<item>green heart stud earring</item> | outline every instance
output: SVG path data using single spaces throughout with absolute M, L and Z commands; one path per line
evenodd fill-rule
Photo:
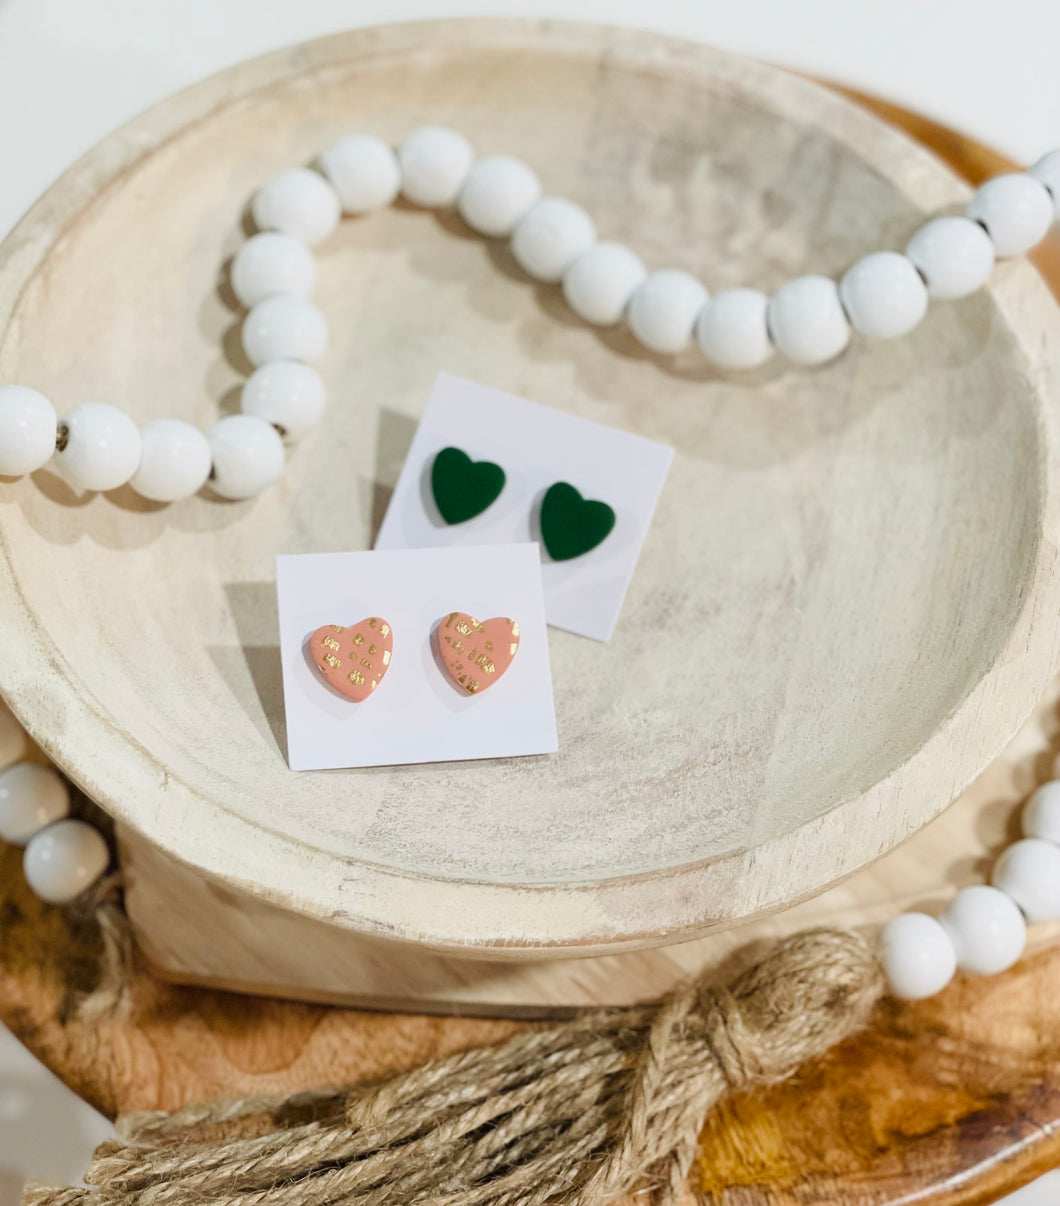
M 451 525 L 465 522 L 483 513 L 500 495 L 506 480 L 505 472 L 499 465 L 488 461 L 473 461 L 465 452 L 455 447 L 446 447 L 435 456 L 431 473 L 431 483 L 433 498 L 443 519 Z
M 542 502 L 540 516 L 541 533 L 547 552 L 554 561 L 566 561 L 582 555 L 599 546 L 612 531 L 616 518 L 614 510 L 607 504 L 601 501 L 585 499 L 575 487 L 565 482 L 558 482 L 549 487 Z

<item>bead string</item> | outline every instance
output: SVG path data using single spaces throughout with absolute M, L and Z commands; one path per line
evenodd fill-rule
M 110 862 L 110 851 L 102 834 L 90 823 L 69 817 L 71 802 L 68 785 L 53 767 L 27 760 L 29 744 L 25 734 L 10 712 L 0 702 L 0 839 L 25 848 L 22 865 L 29 885 L 40 898 L 51 904 L 70 904 L 89 891 L 101 879 Z
M 913 235 L 904 252 L 877 251 L 856 262 L 838 281 L 812 274 L 786 282 L 771 296 L 753 288 L 730 288 L 711 297 L 700 282 L 683 270 L 648 271 L 636 253 L 619 243 L 597 240 L 595 224 L 583 208 L 561 197 L 543 197 L 540 179 L 524 161 L 507 155 L 476 159 L 470 143 L 456 131 L 431 125 L 412 132 L 396 151 L 374 135 L 347 135 L 325 151 L 315 167 L 285 170 L 258 190 L 250 206 L 258 230 L 232 259 L 232 289 L 248 311 L 241 331 L 244 349 L 255 370 L 242 387 L 242 413 L 221 418 L 207 436 L 180 420 L 158 419 L 139 427 L 122 411 L 106 404 L 81 403 L 61 419 L 45 396 L 24 386 L 0 386 L 0 476 L 22 476 L 53 460 L 64 479 L 78 491 L 106 491 L 128 484 L 149 501 L 170 502 L 191 496 L 209 482 L 214 492 L 230 500 L 252 497 L 272 484 L 284 470 L 285 450 L 321 419 L 325 401 L 324 383 L 309 365 L 327 351 L 328 322 L 308 298 L 315 282 L 316 264 L 308 248 L 329 237 L 344 213 L 363 214 L 390 204 L 399 194 L 423 208 L 456 207 L 468 227 L 489 238 L 509 238 L 515 260 L 535 280 L 558 283 L 574 313 L 595 326 L 626 322 L 639 343 L 659 354 L 677 354 L 694 342 L 722 370 L 756 369 L 778 352 L 792 363 L 810 366 L 830 361 L 847 347 L 853 330 L 873 340 L 904 336 L 924 318 L 930 299 L 962 298 L 987 283 L 996 259 L 1023 254 L 1037 244 L 1060 216 L 1060 149 L 1045 155 L 1026 172 L 1000 175 L 980 186 L 964 215 L 933 217 Z

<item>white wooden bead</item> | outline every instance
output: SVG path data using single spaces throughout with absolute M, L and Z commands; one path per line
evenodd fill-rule
M 256 225 L 260 231 L 278 231 L 311 245 L 321 242 L 333 233 L 341 218 L 341 206 L 334 188 L 318 172 L 305 168 L 292 168 L 280 173 L 260 189 L 253 198 L 251 212 Z
M 29 743 L 25 732 L 14 716 L 4 705 L 0 702 L 0 772 L 24 758 L 29 751 Z
M 264 300 L 251 309 L 245 318 L 242 331 L 243 346 L 249 360 L 256 367 L 279 360 L 315 361 L 327 351 L 329 338 L 327 322 L 320 309 L 304 299 L 290 294 L 281 294 Z
M 284 469 L 285 455 L 282 438 L 271 424 L 252 415 L 236 414 L 221 419 L 213 428 L 208 436 L 213 465 L 210 486 L 218 495 L 233 500 L 241 500 L 259 494 L 278 479 Z
M 1010 896 L 1020 908 L 1029 922 L 1041 922 L 1060 919 L 1060 848 L 1049 842 L 1036 838 L 1028 838 L 1017 842 L 1006 849 L 995 864 L 991 878 L 992 884 Z
M 541 183 L 535 172 L 523 161 L 515 157 L 500 155 L 480 159 L 471 168 L 458 197 L 458 209 L 463 220 L 474 230 L 489 237 L 507 237 L 541 196 Z
M 42 899 L 53 904 L 68 904 L 95 884 L 106 870 L 110 860 L 109 850 L 102 836 L 93 826 L 77 819 L 64 819 L 33 835 L 26 848 L 23 863 L 25 876 L 32 890 Z
M 627 318 L 631 331 L 640 343 L 651 350 L 664 354 L 674 354 L 683 350 L 690 344 L 697 321 L 708 300 L 707 290 L 696 278 L 681 270 L 660 270 L 649 275 L 635 291 L 629 303 Z
M 474 161 L 474 152 L 471 144 L 461 133 L 446 127 L 429 125 L 418 128 L 408 135 L 398 150 L 403 195 L 414 204 L 429 207 L 451 206 L 455 203 Z
M 939 918 L 949 934 L 956 952 L 958 967 L 975 974 L 992 975 L 1008 969 L 1020 958 L 1026 943 L 1026 922 L 1018 907 L 1008 895 L 996 888 L 985 885 L 976 885 L 961 890 Z
M 1060 781 L 1051 781 L 1042 785 L 1031 795 L 1024 808 L 1022 815 L 1022 831 L 1027 838 L 1038 838 L 1060 846 Z
M 622 244 L 604 241 L 595 244 L 574 261 L 563 276 L 562 288 L 568 304 L 584 321 L 601 326 L 614 325 L 621 320 L 634 293 L 647 276 L 646 269 L 638 256 Z
M 823 276 L 809 275 L 788 282 L 779 288 L 770 300 L 768 314 L 769 329 L 776 348 L 792 362 L 804 365 L 817 365 L 835 358 L 847 347 L 850 331 L 835 282 Z
M 0 773 L 0 839 L 22 846 L 38 831 L 68 815 L 70 802 L 68 788 L 60 776 L 50 767 L 28 762 L 19 762 Z
M 558 282 L 570 264 L 596 241 L 596 229 L 593 220 L 581 206 L 564 198 L 546 197 L 535 204 L 516 226 L 512 236 L 511 247 L 514 258 L 531 277 L 548 282 Z
M 129 416 L 115 407 L 100 403 L 82 403 L 60 420 L 59 435 L 60 448 L 56 451 L 55 462 L 67 482 L 77 491 L 108 491 L 124 485 L 130 481 L 139 467 L 142 445 L 139 428 Z
M 156 502 L 172 502 L 191 497 L 203 487 L 211 471 L 211 456 L 208 440 L 200 430 L 180 420 L 158 418 L 141 427 L 142 452 L 139 467 L 129 485 L 143 497 Z
M 1051 195 L 1054 207 L 1054 220 L 1060 220 L 1060 149 L 1049 152 L 1040 158 L 1029 170 L 1028 174 L 1038 180 L 1047 188 Z
M 232 289 L 243 306 L 250 308 L 269 297 L 279 294 L 291 294 L 307 299 L 312 292 L 316 278 L 316 260 L 303 242 L 276 231 L 267 231 L 253 236 L 246 241 L 233 258 L 231 269 Z
M 993 178 L 980 186 L 966 210 L 967 216 L 983 225 L 994 243 L 998 258 L 1019 255 L 1031 249 L 1045 236 L 1054 218 L 1054 199 L 1040 180 L 1024 173 L 1012 173 Z
M 342 137 L 320 156 L 320 167 L 334 188 L 346 213 L 361 214 L 388 206 L 397 196 L 401 186 L 401 170 L 393 149 L 379 137 L 369 134 L 359 134 Z
M 325 387 L 320 375 L 307 365 L 294 361 L 276 361 L 258 368 L 246 381 L 241 394 L 241 408 L 244 413 L 254 416 L 278 428 L 284 440 L 290 443 L 296 442 L 321 420 L 325 407 Z
M 989 279 L 995 263 L 995 249 L 990 237 L 979 223 L 962 216 L 942 216 L 930 220 L 915 233 L 906 248 L 906 254 L 925 278 L 929 295 L 933 298 L 954 299 L 966 296 L 984 286 Z
M 37 391 L 23 386 L 0 386 L 0 476 L 19 476 L 34 472 L 50 460 L 55 451 L 58 422 L 55 410 L 50 401 Z
M 752 288 L 733 288 L 721 292 L 709 300 L 700 315 L 696 327 L 696 338 L 703 353 L 714 364 L 727 370 L 749 370 L 764 364 L 775 354 L 768 327 L 769 299 L 766 294 Z
M 908 1000 L 922 999 L 935 995 L 949 983 L 956 970 L 956 955 L 951 938 L 942 924 L 934 918 L 920 912 L 909 912 L 894 918 L 883 927 L 881 938 L 881 963 L 891 992 L 897 997 Z
M 841 301 L 851 325 L 864 336 L 880 339 L 895 338 L 906 334 L 920 323 L 927 311 L 928 295 L 926 286 L 912 261 L 907 257 L 894 251 L 880 251 L 864 257 L 851 266 L 841 279 L 839 289 Z

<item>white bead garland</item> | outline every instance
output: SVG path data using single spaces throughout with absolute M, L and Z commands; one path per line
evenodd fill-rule
M 984 885 L 974 885 L 961 890 L 939 918 L 951 938 L 957 957 L 957 966 L 966 971 L 986 975 L 997 974 L 1011 967 L 1022 954 L 1026 940 L 1026 923 L 1020 909 L 1010 897 L 997 888 Z
M 320 156 L 320 167 L 337 194 L 344 212 L 350 214 L 361 214 L 388 206 L 397 196 L 401 187 L 401 171 L 397 157 L 389 145 L 375 135 L 360 134 L 342 137 Z
M 546 282 L 558 282 L 572 262 L 596 241 L 596 230 L 593 221 L 583 208 L 563 198 L 546 197 L 536 203 L 515 227 L 511 241 L 513 257 L 530 276 Z
M 59 421 L 59 442 L 54 459 L 64 479 L 77 491 L 108 491 L 127 484 L 139 468 L 142 449 L 140 430 L 131 418 L 116 407 L 101 403 L 81 403 Z
M 0 387 L 0 476 L 19 476 L 31 473 L 44 466 L 55 453 L 58 422 L 54 406 L 38 391 L 26 387 L 11 385 Z
M 850 330 L 835 282 L 825 277 L 812 275 L 797 278 L 780 287 L 769 301 L 768 324 L 773 342 L 779 351 L 794 363 L 809 366 L 819 365 L 835 358 L 846 348 L 850 337 Z
M 79 896 L 101 877 L 111 859 L 106 843 L 98 831 L 86 822 L 65 818 L 32 835 L 26 847 L 23 864 L 26 879 L 36 894 L 48 903 L 65 904 Z
M 1020 908 L 1029 922 L 1042 922 L 1060 919 L 1060 847 L 1037 838 L 1028 838 L 1017 842 L 1005 850 L 994 867 L 991 883 L 1011 897 Z
M 760 291 L 747 288 L 733 288 L 719 293 L 709 300 L 700 314 L 695 331 L 696 339 L 704 355 L 720 368 L 731 370 L 748 370 L 756 368 L 767 362 L 775 353 L 768 326 L 769 297 Z
M 681 270 L 662 270 L 649 275 L 636 290 L 630 300 L 627 317 L 631 331 L 642 345 L 660 354 L 675 354 L 684 350 L 691 342 L 697 321 L 708 300 L 707 290 L 696 278 Z
M 1041 839 L 1060 846 L 1060 781 L 1051 781 L 1040 786 L 1029 798 L 1022 815 L 1022 830 L 1025 837 Z
M 880 960 L 891 992 L 900 999 L 915 1000 L 933 996 L 948 984 L 956 970 L 957 956 L 951 939 L 945 927 L 936 919 L 920 912 L 910 912 L 893 919 L 883 927 L 880 940 Z
M 142 497 L 161 503 L 167 503 L 190 497 L 198 492 L 206 482 L 211 470 L 211 457 L 209 443 L 201 431 L 182 420 L 160 419 L 145 424 L 141 429 L 142 450 L 139 467 L 129 483 Z
M 988 180 L 980 187 L 967 208 L 967 216 L 981 223 L 991 237 L 997 257 L 1008 257 L 1025 253 L 1044 237 L 1053 221 L 1055 214 L 1053 198 L 1043 183 L 1031 175 L 1023 173 L 1011 173 Z
M 541 196 L 541 183 L 535 172 L 523 161 L 511 156 L 491 156 L 477 161 L 471 168 L 459 195 L 457 203 L 461 218 L 474 230 L 488 237 L 508 236 Z
M 928 307 L 928 290 L 914 263 L 906 256 L 890 251 L 881 251 L 862 258 L 843 275 L 839 287 L 841 302 L 852 326 L 862 335 L 875 339 L 891 339 L 907 334 L 923 319 Z
M 840 355 L 851 338 L 851 327 L 869 338 L 894 338 L 911 330 L 923 317 L 929 299 L 962 298 L 987 282 L 995 258 L 1019 254 L 1034 245 L 1060 215 L 1060 150 L 1048 152 L 1024 173 L 1008 173 L 983 183 L 967 207 L 967 217 L 937 216 L 912 234 L 903 254 L 887 250 L 864 256 L 837 282 L 810 274 L 782 284 L 771 297 L 753 288 L 729 288 L 710 299 L 704 286 L 680 269 L 649 272 L 634 251 L 613 241 L 597 241 L 593 219 L 573 200 L 541 196 L 541 182 L 529 164 L 510 155 L 479 158 L 462 133 L 432 124 L 411 131 L 396 150 L 373 134 L 341 137 L 321 154 L 317 169 L 295 167 L 278 173 L 257 190 L 249 208 L 258 230 L 233 257 L 230 282 L 237 298 L 248 310 L 242 329 L 243 348 L 256 370 L 244 385 L 243 416 L 273 425 L 289 443 L 302 438 L 324 413 L 324 384 L 305 364 L 322 356 L 328 345 L 327 320 L 309 300 L 317 269 L 308 247 L 329 237 L 345 212 L 361 214 L 388 204 L 401 192 L 413 204 L 430 207 L 455 205 L 469 227 L 488 237 L 511 237 L 512 254 L 531 277 L 560 282 L 569 306 L 587 322 L 608 327 L 626 318 L 634 337 L 657 354 L 678 354 L 694 339 L 706 358 L 723 370 L 757 369 L 779 351 L 792 363 L 814 366 Z M 49 399 L 27 387 L 0 384 L 0 477 L 30 474 L 51 460 L 76 490 L 109 490 L 129 482 L 147 499 L 168 503 L 196 492 L 204 467 L 204 445 L 225 463 L 210 465 L 216 493 L 242 498 L 253 482 L 262 490 L 282 465 L 282 442 L 262 436 L 259 428 L 219 427 L 200 442 L 174 420 L 145 425 L 143 431 L 114 407 L 91 403 L 76 407 L 60 422 Z M 255 444 L 239 457 L 230 443 L 237 429 Z
M 52 903 L 65 903 L 74 899 L 97 881 L 109 863 L 109 850 L 100 834 L 85 822 L 67 820 L 71 799 L 66 783 L 52 767 L 18 759 L 28 751 L 27 738 L 9 711 L 0 702 L 0 840 L 26 847 L 23 863 L 29 886 L 43 899 Z
M 474 151 L 469 141 L 457 131 L 442 126 L 423 126 L 408 135 L 398 150 L 403 195 L 414 204 L 432 208 L 449 206 L 455 203 L 474 161 Z
M 241 397 L 241 408 L 243 412 L 273 425 L 281 434 L 285 442 L 294 443 L 302 438 L 321 420 L 325 407 L 325 388 L 321 377 L 310 367 L 299 362 L 279 360 L 260 367 L 245 381 Z
M 242 500 L 256 495 L 277 480 L 284 468 L 285 454 L 282 439 L 272 424 L 252 415 L 238 414 L 222 418 L 212 429 L 208 438 L 212 459 L 211 488 L 222 497 L 234 500 Z
M 249 308 L 277 294 L 290 294 L 307 299 L 313 291 L 316 275 L 316 260 L 303 242 L 274 230 L 255 234 L 246 241 L 232 259 L 231 280 L 233 291 L 243 306 Z
M 341 215 L 341 206 L 334 188 L 317 172 L 304 168 L 293 168 L 280 173 L 260 189 L 252 200 L 251 214 L 259 231 L 278 231 L 310 245 L 323 241 L 337 228 Z
M 69 793 L 65 783 L 51 767 L 23 761 L 0 772 L 0 839 L 22 846 L 39 830 L 66 816 L 69 811 Z
M 329 340 L 328 325 L 322 312 L 310 302 L 291 294 L 280 294 L 261 301 L 250 310 L 244 321 L 242 333 L 243 348 L 250 362 L 257 367 L 279 360 L 316 361 L 326 352 Z
M 615 242 L 604 241 L 593 245 L 572 263 L 563 276 L 562 286 L 564 295 L 571 308 L 585 321 L 594 325 L 608 326 L 617 324 L 621 320 L 634 293 L 648 275 L 639 256 L 623 245 Z

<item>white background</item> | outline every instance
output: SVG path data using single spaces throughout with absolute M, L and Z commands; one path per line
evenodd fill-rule
M 1060 143 L 1060 4 L 1053 0 L 746 0 L 551 0 L 546 3 L 490 0 L 459 4 L 453 0 L 236 0 L 0 0 L 0 234 L 4 233 L 58 172 L 112 128 L 167 94 L 229 63 L 291 42 L 351 26 L 425 17 L 531 14 L 639 25 L 692 38 L 841 81 L 909 106 L 977 137 L 1024 162 Z M 38 1177 L 66 1179 L 83 1164 L 102 1125 L 58 1089 L 0 1032 L 0 1161 Z M 1060 1178 L 1051 1187 L 1019 1196 L 1019 1206 L 1054 1206 L 1060 1198 Z M 0 1203 L 11 1190 L 11 1179 L 0 1172 Z M 28 1129 L 39 1136 L 35 1144 L 24 1141 Z

